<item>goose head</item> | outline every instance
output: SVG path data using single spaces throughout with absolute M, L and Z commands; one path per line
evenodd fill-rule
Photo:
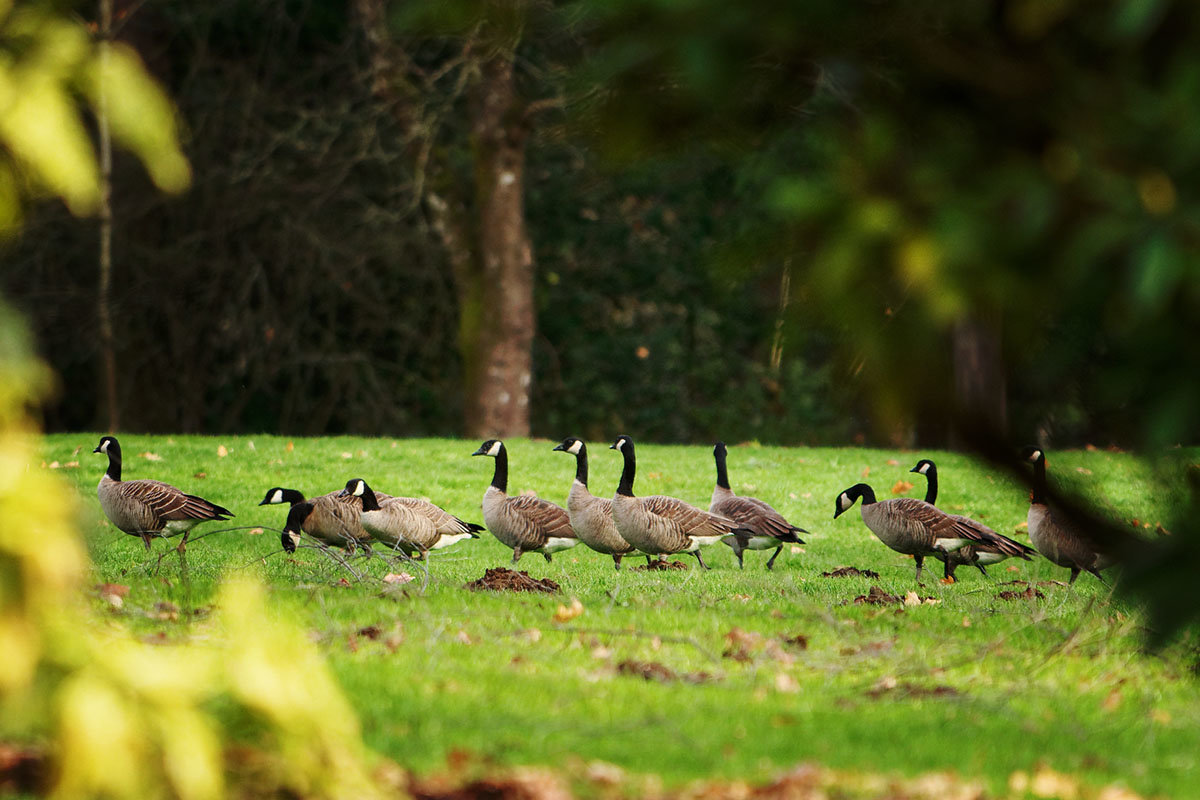
M 344 489 L 337 495 L 340 497 L 353 496 L 358 497 L 362 497 L 369 487 L 363 479 L 350 479 L 347 483 Z
M 584 449 L 584 445 L 583 441 L 575 437 L 567 437 L 559 444 L 552 449 L 555 451 L 563 451 L 570 454 L 577 455 Z
M 912 472 L 927 475 L 931 472 L 936 471 L 936 466 L 930 459 L 922 459 L 909 471 Z
M 471 456 L 484 456 L 497 457 L 503 449 L 504 445 L 502 441 L 497 439 L 490 439 L 483 442 L 477 450 Z
M 116 438 L 112 436 L 106 435 L 101 438 L 97 446 L 92 452 L 95 453 L 113 455 L 120 457 L 120 446 Z

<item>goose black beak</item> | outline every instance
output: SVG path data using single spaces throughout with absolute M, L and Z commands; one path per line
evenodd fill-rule
M 338 493 L 337 497 L 345 497 L 351 494 L 349 490 L 344 488 Z
M 609 446 L 609 449 L 613 449 L 614 450 L 618 449 L 616 444 L 615 442 Z
M 481 447 L 471 454 L 473 456 L 482 456 L 487 455 L 487 451 L 482 447 Z
M 266 498 L 257 505 L 261 506 L 269 504 L 268 500 Z
M 908 471 L 911 473 L 915 473 L 919 472 L 919 468 L 915 466 Z
M 95 447 L 92 452 L 95 454 L 99 454 L 103 452 L 99 449 L 99 446 Z
M 564 447 L 562 443 L 561 443 L 557 445 L 551 450 L 556 451 L 565 451 L 566 448 Z

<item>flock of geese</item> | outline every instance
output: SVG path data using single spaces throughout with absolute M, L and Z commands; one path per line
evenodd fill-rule
M 465 521 L 427 500 L 392 496 L 373 490 L 364 479 L 350 479 L 342 490 L 308 499 L 298 490 L 278 487 L 268 490 L 259 505 L 286 504 L 290 506 L 281 539 L 285 551 L 294 552 L 305 533 L 323 545 L 352 550 L 378 543 L 417 558 L 488 531 L 513 551 L 513 564 L 526 552 L 540 552 L 549 562 L 554 554 L 582 543 L 594 551 L 611 556 L 618 570 L 625 555 L 644 554 L 648 563 L 672 554 L 690 553 L 707 569 L 700 548 L 722 542 L 731 547 L 741 567 L 746 550 L 775 550 L 765 565 L 771 569 L 784 546 L 804 543 L 798 534 L 806 533 L 761 499 L 735 495 L 728 480 L 726 445 L 715 444 L 716 483 L 707 512 L 672 496 L 635 496 L 636 458 L 634 441 L 622 435 L 610 446 L 624 457 L 620 481 L 612 499 L 589 492 L 587 447 L 582 440 L 570 436 L 552 449 L 575 456 L 576 470 L 565 508 L 531 495 L 508 496 L 508 453 L 502 440 L 486 440 L 472 455 L 494 458 L 494 474 L 481 502 L 485 527 Z M 1072 585 L 1083 570 L 1103 580 L 1099 572 L 1114 561 L 1094 548 L 1072 522 L 1047 504 L 1045 456 L 1041 449 L 1030 446 L 1021 455 L 1034 466 L 1028 526 L 1032 549 L 968 517 L 948 514 L 935 507 L 938 484 L 936 464 L 923 458 L 910 471 L 927 477 L 925 500 L 906 497 L 878 500 L 869 484 L 858 483 L 837 495 L 834 519 L 859 502 L 862 521 L 889 548 L 914 557 L 918 584 L 926 556 L 944 562 L 946 582 L 952 582 L 958 565 L 975 566 L 986 576 L 986 567 L 1013 556 L 1027 560 L 1038 553 L 1070 572 Z M 152 539 L 182 534 L 181 552 L 191 529 L 200 523 L 233 517 L 232 511 L 158 480 L 121 480 L 121 448 L 115 436 L 103 436 L 93 452 L 107 455 L 110 463 L 97 488 L 102 511 L 119 530 L 140 537 L 149 551 Z

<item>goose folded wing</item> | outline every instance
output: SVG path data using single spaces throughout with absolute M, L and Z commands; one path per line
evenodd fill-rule
M 713 508 L 713 512 L 729 519 L 741 526 L 752 530 L 757 535 L 778 538 L 789 538 L 796 529 L 780 514 L 768 504 L 754 498 L 735 497 L 724 501 Z
M 978 541 L 975 545 L 976 550 L 986 552 L 996 552 L 1012 557 L 1018 557 L 1030 561 L 1030 556 L 1037 551 L 1010 538 L 997 533 L 985 525 L 975 520 L 961 516 L 953 516 L 952 518 L 961 523 L 975 529 L 986 538 Z
M 396 497 L 393 501 L 406 507 L 429 520 L 433 525 L 438 534 L 449 535 L 472 532 L 472 526 L 434 503 L 420 498 Z
M 686 536 L 719 536 L 728 534 L 741 527 L 739 523 L 699 509 L 675 498 L 664 496 L 652 496 L 641 499 L 647 512 L 667 522 Z
M 570 524 L 569 516 L 565 510 L 553 503 L 530 495 L 521 495 L 507 499 L 508 507 L 517 512 L 523 520 L 527 522 L 531 531 L 536 531 L 536 535 L 543 540 L 547 538 L 577 538 Z
M 149 480 L 129 481 L 121 487 L 127 498 L 143 504 L 158 517 L 166 521 L 187 520 L 214 520 L 232 516 L 231 512 L 200 497 L 186 494 L 174 486 L 158 481 Z

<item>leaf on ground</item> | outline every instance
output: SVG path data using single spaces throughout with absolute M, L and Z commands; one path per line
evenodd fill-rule
M 383 632 L 380 626 L 374 624 L 359 628 L 356 632 L 358 636 L 364 637 L 374 641 L 378 640 L 382 635 Z
M 345 452 L 345 451 L 340 454 L 342 459 L 347 460 L 354 458 L 352 452 Z
M 218 446 L 217 450 L 217 454 L 219 458 L 223 458 L 229 455 L 229 451 L 226 446 L 222 444 Z
M 153 462 L 161 461 L 162 457 L 152 452 L 147 451 L 137 454 L 141 457 L 149 461 L 155 461 Z
M 921 605 L 921 599 L 915 591 L 908 591 L 905 596 L 903 601 L 905 606 L 917 606 Z
M 723 658 L 729 658 L 736 661 L 745 662 L 752 661 L 753 653 L 763 648 L 764 640 L 760 633 L 745 631 L 738 627 L 734 627 L 724 636 L 727 645 L 722 654 Z
M 780 640 L 783 644 L 798 650 L 806 650 L 808 647 L 808 637 L 803 634 L 795 634 L 797 635 L 784 637 Z
M 176 621 L 179 617 L 179 607 L 174 603 L 167 601 L 160 601 L 155 604 L 154 611 L 150 616 L 154 619 L 162 621 Z
M 97 593 L 102 596 L 107 595 L 114 595 L 122 598 L 128 596 L 130 592 L 130 586 L 112 583 L 103 583 L 95 586 Z
M 400 573 L 389 573 L 383 577 L 383 582 L 391 584 L 405 584 L 415 580 L 414 576 L 406 572 L 402 572 Z
M 294 451 L 294 441 L 288 441 L 285 447 L 285 451 L 289 453 Z
M 569 605 L 559 604 L 553 616 L 554 623 L 565 623 L 580 616 L 584 612 L 584 607 L 577 597 L 572 597 Z
M 906 493 L 914 488 L 914 484 L 908 481 L 901 479 L 894 484 L 891 489 L 891 493 L 894 495 L 900 495 Z
M 822 572 L 822 577 L 865 577 L 871 579 L 877 579 L 881 576 L 878 573 L 868 569 L 864 570 L 851 566 L 841 566 L 829 572 Z
M 794 694 L 800 692 L 800 686 L 797 680 L 791 675 L 785 672 L 780 672 L 775 675 L 774 684 L 776 691 L 783 693 Z
M 865 478 L 869 477 L 870 473 L 870 467 L 864 467 L 861 473 L 861 477 Z
M 862 595 L 855 597 L 853 603 L 858 604 L 884 605 L 895 604 L 900 604 L 904 602 L 901 598 L 889 594 L 881 589 L 877 586 L 872 586 L 867 595 Z
M 659 560 L 653 560 L 648 563 L 632 568 L 636 571 L 656 571 L 687 570 L 691 568 L 688 564 L 678 560 L 671 561 Z
M 894 459 L 888 459 L 886 463 L 889 466 L 899 466 L 899 464 L 898 460 Z
M 461 630 L 455 635 L 455 640 L 460 643 L 467 645 L 471 645 L 473 642 L 467 631 Z
M 248 531 L 246 535 L 261 535 L 264 533 L 264 529 L 260 527 L 256 527 Z
M 1085 475 L 1089 475 L 1093 474 L 1092 470 L 1084 467 L 1075 467 L 1076 471 L 1081 474 Z
M 194 473 L 193 477 L 197 479 L 205 479 L 208 477 L 206 472 L 200 472 Z

